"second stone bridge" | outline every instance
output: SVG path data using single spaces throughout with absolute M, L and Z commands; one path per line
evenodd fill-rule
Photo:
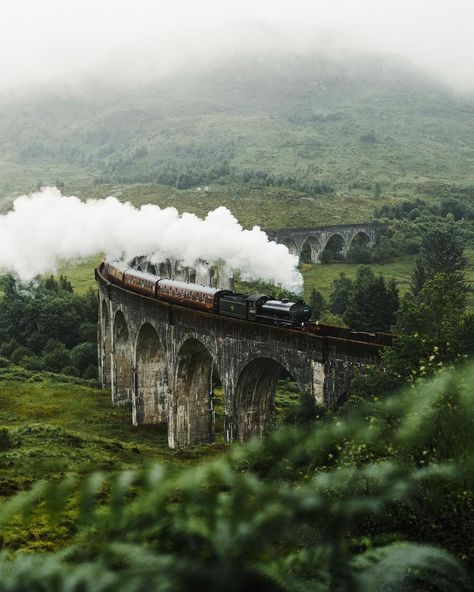
M 338 238 L 342 256 L 347 255 L 353 241 L 358 237 L 364 239 L 367 246 L 373 248 L 379 235 L 384 228 L 384 224 L 373 224 L 353 224 L 326 226 L 307 228 L 288 228 L 280 230 L 268 230 L 266 231 L 270 239 L 286 245 L 290 252 L 301 258 L 304 249 L 308 244 L 310 251 L 310 258 L 313 263 L 319 263 L 319 257 L 323 252 L 331 239 Z
M 333 407 L 347 392 L 355 370 L 379 363 L 380 345 L 333 337 L 313 335 L 305 332 L 258 324 L 172 305 L 134 293 L 108 282 L 98 269 L 97 274 L 100 304 L 99 341 L 99 363 L 103 386 L 111 389 L 113 404 L 131 404 L 134 425 L 166 422 L 168 426 L 168 440 L 170 447 L 184 446 L 194 442 L 212 439 L 214 431 L 212 376 L 217 370 L 223 387 L 225 411 L 225 437 L 227 441 L 245 440 L 254 435 L 261 435 L 271 422 L 273 416 L 275 391 L 281 373 L 285 371 L 295 380 L 301 390 L 312 395 L 318 404 Z

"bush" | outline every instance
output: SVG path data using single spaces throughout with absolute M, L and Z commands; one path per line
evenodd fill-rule
M 347 260 L 354 263 L 364 264 L 372 262 L 372 252 L 367 246 L 357 245 L 350 248 L 347 255 Z
M 44 352 L 43 359 L 45 368 L 54 372 L 60 372 L 62 368 L 68 365 L 70 361 L 70 353 L 64 344 L 59 341 L 54 339 L 49 339 L 43 351 Z
M 78 345 L 72 349 L 70 356 L 71 364 L 78 368 L 79 372 L 83 374 L 87 367 L 92 365 L 96 365 L 97 361 L 97 346 L 93 343 L 86 342 Z
M 6 358 L 2 356 L 0 356 L 0 368 L 5 368 L 9 365 L 10 361 Z
M 82 323 L 79 328 L 79 337 L 82 342 L 87 342 L 96 343 L 97 337 L 97 325 L 94 323 Z
M 11 362 L 15 364 L 20 364 L 25 357 L 29 357 L 34 355 L 34 353 L 30 348 L 23 346 L 19 346 L 21 347 L 18 347 L 12 352 L 11 357 Z
M 97 366 L 93 365 L 89 365 L 84 371 L 83 374 L 83 378 L 86 379 L 90 379 L 97 380 L 98 376 L 98 371 Z
M 42 358 L 33 354 L 32 356 L 27 356 L 22 359 L 21 364 L 24 367 L 29 370 L 36 371 L 40 371 L 44 369 L 44 362 Z
M 13 447 L 13 440 L 10 433 L 8 429 L 4 427 L 0 427 L 0 451 L 4 451 L 9 449 Z
M 79 377 L 80 375 L 78 368 L 70 364 L 66 366 L 61 370 L 61 373 L 70 376 Z

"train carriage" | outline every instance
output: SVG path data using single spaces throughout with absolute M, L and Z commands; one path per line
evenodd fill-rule
M 220 295 L 232 292 L 224 290 L 176 280 L 166 279 L 159 279 L 157 283 L 157 297 L 178 304 L 210 312 L 218 312 L 218 304 Z
M 152 297 L 156 297 L 156 289 L 158 278 L 152 274 L 132 269 L 128 269 L 123 275 L 123 285 L 128 288 L 133 289 L 145 295 Z
M 107 275 L 112 281 L 116 283 L 123 284 L 123 277 L 125 272 L 130 269 L 130 266 L 124 262 L 116 260 L 110 261 L 105 261 L 104 266 L 105 271 Z

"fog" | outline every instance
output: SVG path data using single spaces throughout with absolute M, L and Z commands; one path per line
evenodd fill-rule
M 468 0 L 324 0 L 295 0 L 291 2 L 279 0 L 224 1 L 220 0 L 99 0 L 2 0 L 0 27 L 2 50 L 0 54 L 0 90 L 23 89 L 61 83 L 73 84 L 91 77 L 104 77 L 114 81 L 149 82 L 185 67 L 210 64 L 215 59 L 243 53 L 255 55 L 262 51 L 303 52 L 315 48 L 329 52 L 344 49 L 369 50 L 401 56 L 458 89 L 473 91 L 474 37 L 471 32 L 474 19 L 474 4 Z

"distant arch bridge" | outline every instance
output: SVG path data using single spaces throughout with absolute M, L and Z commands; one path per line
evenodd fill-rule
M 270 239 L 286 245 L 291 253 L 297 255 L 300 259 L 305 245 L 309 245 L 312 263 L 320 263 L 320 256 L 332 238 L 338 237 L 342 245 L 341 252 L 343 256 L 346 256 L 354 239 L 361 236 L 365 238 L 368 247 L 373 247 L 385 226 L 379 223 L 369 224 L 351 224 L 302 228 L 291 228 L 276 230 L 267 230 L 266 232 Z

